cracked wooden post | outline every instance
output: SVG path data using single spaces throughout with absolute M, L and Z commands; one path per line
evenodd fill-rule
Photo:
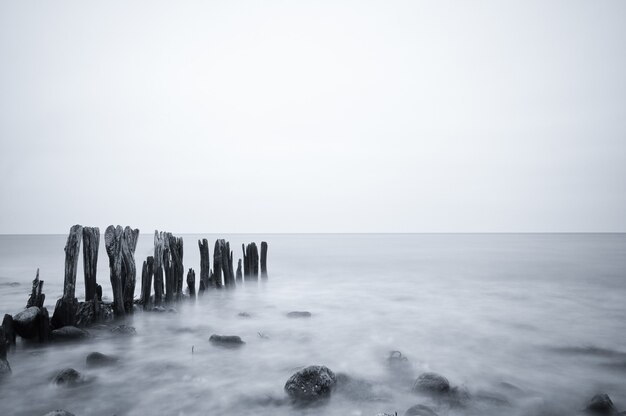
M 232 269 L 232 254 L 229 243 L 223 239 L 218 240 L 220 248 L 221 256 L 221 267 L 223 272 L 224 282 L 224 286 L 228 288 L 234 288 L 235 284 L 234 273 Z
M 108 257 L 109 257 L 110 275 L 110 279 L 113 293 L 113 307 L 114 313 L 117 318 L 124 316 L 125 312 L 123 297 L 122 272 L 122 265 L 123 261 L 122 256 L 122 240 L 123 230 L 121 226 L 114 227 L 112 224 L 105 230 L 105 245 Z
M 174 297 L 175 288 L 173 267 L 172 267 L 170 259 L 170 252 L 169 245 L 167 242 L 163 252 L 163 269 L 165 276 L 165 302 L 170 303 L 173 301 Z
M 83 248 L 84 279 L 85 283 L 85 301 L 96 300 L 96 291 L 97 283 L 96 278 L 99 242 L 100 234 L 98 227 L 84 227 L 82 232 Z
M 261 273 L 261 277 L 266 280 L 268 276 L 267 271 L 267 254 L 268 246 L 267 242 L 263 241 L 261 243 L 261 255 L 260 259 Z
M 149 255 L 145 261 L 144 261 L 142 269 L 142 282 L 141 301 L 144 309 L 147 309 L 150 305 L 150 300 L 152 283 L 154 272 L 154 257 Z
M 195 299 L 196 295 L 195 290 L 195 274 L 194 269 L 190 268 L 187 275 L 187 282 L 189 294 L 192 299 Z
M 211 277 L 211 286 L 218 288 L 222 288 L 222 271 L 223 267 L 222 262 L 223 257 L 222 250 L 222 246 L 219 239 L 215 243 L 213 257 L 214 261 L 213 262 L 213 273 Z
M 134 256 L 138 238 L 139 230 L 126 226 L 123 233 L 121 246 L 122 260 L 123 299 L 125 312 L 128 313 L 133 313 L 134 294 L 136 283 L 136 268 Z
M 182 299 L 184 277 L 183 254 L 183 238 L 174 236 L 170 233 L 167 233 L 167 237 L 169 241 L 169 245 L 172 271 L 173 271 L 174 292 L 176 300 Z
M 209 254 L 208 239 L 201 239 L 203 240 L 198 240 L 198 244 L 200 252 L 200 273 L 199 288 L 198 292 L 201 294 L 209 287 L 210 269 L 210 259 Z
M 245 244 L 242 243 L 243 261 L 243 275 L 245 280 L 248 280 L 249 275 L 248 262 L 247 254 Z
M 246 281 L 258 281 L 258 265 L 259 259 L 257 245 L 253 242 L 244 247 L 242 244 L 242 248 L 244 248 L 244 277 Z
M 78 309 L 78 301 L 75 296 L 76 279 L 78 259 L 80 252 L 80 246 L 82 238 L 82 226 L 75 225 L 71 227 L 64 251 L 65 251 L 65 263 L 64 292 L 62 297 L 57 301 L 51 322 L 53 328 L 59 328 L 70 325 L 74 325 L 76 320 L 76 313 Z
M 242 283 L 243 279 L 242 278 L 242 259 L 238 259 L 238 264 L 236 272 L 236 279 L 237 283 Z
M 45 294 L 42 293 L 44 281 L 39 279 L 39 269 L 37 269 L 36 276 L 32 283 L 32 289 L 31 294 L 27 302 L 26 307 L 36 306 L 42 308 L 45 300 Z
M 163 234 L 155 230 L 154 243 L 154 289 L 155 293 L 154 300 L 154 305 L 159 306 L 163 300 L 164 288 L 164 276 L 163 261 L 164 255 L 163 251 L 165 246 Z

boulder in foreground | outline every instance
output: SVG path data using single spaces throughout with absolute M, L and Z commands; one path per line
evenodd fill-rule
M 93 352 L 88 354 L 86 358 L 86 363 L 87 367 L 93 367 L 91 368 L 99 367 L 103 367 L 115 365 L 119 360 L 115 357 L 111 356 L 98 352 Z
M 601 416 L 606 415 L 613 415 L 618 413 L 610 397 L 606 394 L 596 394 L 588 403 L 585 409 L 586 413 L 592 415 L 597 415 Z
M 313 402 L 329 397 L 337 382 L 337 377 L 328 367 L 313 365 L 305 368 L 297 372 L 290 377 L 286 383 L 284 388 L 286 392 L 293 401 L 304 404 Z
M 57 385 L 70 387 L 78 385 L 85 381 L 84 380 L 82 375 L 79 372 L 72 368 L 66 368 L 61 370 L 53 377 L 52 382 Z
M 64 326 L 51 332 L 53 341 L 59 341 L 64 342 L 75 341 L 89 338 L 91 336 L 87 331 L 74 326 Z
M 210 336 L 209 341 L 213 344 L 218 346 L 227 347 L 238 347 L 246 343 L 238 336 L 234 335 L 220 335 L 214 334 Z
M 413 386 L 412 391 L 418 393 L 441 394 L 445 394 L 450 392 L 450 384 L 448 380 L 444 377 L 436 373 L 428 372 L 427 373 L 423 373 L 418 377 Z

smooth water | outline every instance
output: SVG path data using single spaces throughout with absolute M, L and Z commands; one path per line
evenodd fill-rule
M 227 291 L 212 291 L 196 301 L 177 305 L 177 313 L 136 313 L 127 323 L 138 330 L 135 336 L 112 336 L 108 330 L 93 330 L 93 339 L 77 344 L 32 345 L 20 343 L 8 357 L 14 374 L 0 383 L 0 408 L 3 415 L 39 415 L 60 407 L 79 415 L 185 415 L 208 414 L 249 415 L 373 415 L 383 411 L 402 415 L 408 407 L 420 403 L 430 405 L 441 415 L 574 415 L 594 393 L 607 391 L 620 410 L 626 410 L 626 234 L 553 234 L 420 234 L 410 235 L 185 235 L 184 267 L 194 267 L 199 278 L 198 238 L 228 238 L 238 259 L 242 242 L 268 240 L 268 282 Z M 16 313 L 24 307 L 36 269 L 40 267 L 49 313 L 62 293 L 65 236 L 0 236 L 0 313 Z M 347 391 L 336 391 L 329 402 L 313 409 L 296 408 L 284 401 L 283 383 L 300 367 L 319 363 L 367 382 Z M 453 385 L 465 386 L 475 398 L 468 407 L 458 408 L 410 392 L 412 380 L 424 370 L 444 374 Z M 91 382 L 76 388 L 55 387 L 49 380 L 56 370 L 71 366 L 91 378 Z M 85 356 L 93 350 L 121 357 L 119 366 L 95 370 L 86 368 Z M 207 340 L 212 333 L 240 335 L 247 344 L 237 350 L 214 347 Z M 110 299 L 108 260 L 101 242 L 97 279 Z M 152 235 L 141 235 L 136 253 L 137 264 L 152 253 Z M 386 360 L 391 350 L 400 350 L 409 360 L 405 368 L 390 368 Z M 308 310 L 314 315 L 308 319 L 288 319 L 287 311 Z M 84 294 L 81 265 L 78 272 L 77 295 Z M 507 398 L 509 407 L 480 396 Z

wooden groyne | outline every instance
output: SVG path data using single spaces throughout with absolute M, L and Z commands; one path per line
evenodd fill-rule
M 228 241 L 219 238 L 214 244 L 212 269 L 208 239 L 198 240 L 200 256 L 200 270 L 197 288 L 195 268 L 189 268 L 185 275 L 183 239 L 168 232 L 154 231 L 154 254 L 141 261 L 139 296 L 135 297 L 138 270 L 136 265 L 135 252 L 139 235 L 139 229 L 111 225 L 105 229 L 104 242 L 109 262 L 109 276 L 113 297 L 112 302 L 102 301 L 102 286 L 98 282 L 97 270 L 100 228 L 74 225 L 70 230 L 65 247 L 65 264 L 63 294 L 57 301 L 51 319 L 44 305 L 45 295 L 43 291 L 44 281 L 40 279 L 38 269 L 25 309 L 14 315 L 6 314 L 0 327 L 0 338 L 9 348 L 15 344 L 16 334 L 25 339 L 47 342 L 55 331 L 65 327 L 84 327 L 125 317 L 140 308 L 146 311 L 162 311 L 184 300 L 201 300 L 203 294 L 210 290 L 231 290 L 242 285 L 249 285 L 258 281 L 260 260 L 261 277 L 267 280 L 267 242 L 261 242 L 261 257 L 254 242 L 242 246 L 244 259 L 238 258 L 236 273 L 233 264 L 233 252 Z M 75 293 L 78 263 L 82 241 L 85 290 L 84 301 L 79 302 Z

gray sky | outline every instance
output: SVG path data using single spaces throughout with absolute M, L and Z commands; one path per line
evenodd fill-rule
M 626 1 L 310 1 L 0 1 L 0 233 L 65 233 L 74 222 L 88 225 L 129 224 L 149 233 L 156 228 L 180 232 L 333 232 L 626 231 Z

